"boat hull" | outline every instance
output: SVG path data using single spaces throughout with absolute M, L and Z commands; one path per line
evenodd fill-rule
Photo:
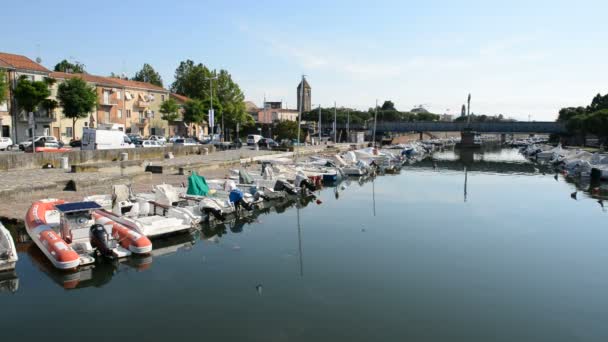
M 48 222 L 47 215 L 50 211 L 55 210 L 55 205 L 66 203 L 62 200 L 54 199 L 48 199 L 34 202 L 26 214 L 25 221 L 26 231 L 32 240 L 52 264 L 56 268 L 64 270 L 77 268 L 81 263 L 81 258 L 53 229 L 52 223 Z

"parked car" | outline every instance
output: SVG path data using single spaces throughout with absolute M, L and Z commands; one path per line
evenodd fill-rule
M 127 135 L 131 141 L 135 146 L 139 146 L 141 145 L 143 140 L 144 140 L 142 136 L 138 134 L 132 133 L 127 134 Z
M 261 135 L 257 135 L 253 134 L 254 135 L 248 135 L 247 138 L 247 145 L 251 146 L 256 144 L 263 138 Z
M 158 147 L 162 147 L 164 146 L 157 141 L 153 140 L 143 140 L 139 146 L 138 144 L 138 147 L 149 148 Z
M 194 146 L 198 145 L 198 143 L 195 139 L 189 138 L 178 138 L 180 139 L 175 139 L 173 143 L 174 146 Z
M 51 142 L 57 143 L 59 144 L 58 140 L 53 136 L 36 136 L 34 139 L 35 142 L 46 142 L 53 143 Z M 25 150 L 26 147 L 31 145 L 32 144 L 32 140 L 31 138 L 28 140 L 23 141 L 18 144 L 20 150 Z
M 157 142 L 161 145 L 165 145 L 167 141 L 165 137 L 156 135 L 153 135 L 151 136 L 147 139 L 151 141 L 155 141 Z
M 34 144 L 37 153 L 38 152 L 67 152 L 71 150 L 71 149 L 62 147 L 64 146 L 63 145 L 56 142 L 46 142 L 38 141 Z M 24 152 L 28 153 L 32 153 L 33 151 L 32 145 L 30 144 L 30 145 L 25 147 Z
M 13 146 L 13 141 L 8 137 L 0 137 L 0 151 L 11 149 L 12 144 Z
M 257 142 L 258 146 L 261 148 L 272 149 L 277 148 L 280 146 L 277 142 L 270 138 L 263 138 Z
M 81 147 L 82 145 L 82 140 L 80 139 L 72 139 L 69 143 L 70 146 L 73 147 Z
M 177 141 L 175 140 L 183 139 L 185 138 L 178 135 L 174 135 L 176 136 L 170 137 L 168 141 L 171 143 L 175 143 Z

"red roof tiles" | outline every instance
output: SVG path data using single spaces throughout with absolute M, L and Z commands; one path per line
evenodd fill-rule
M 24 56 L 0 52 L 0 67 L 10 68 L 14 69 L 34 71 L 38 72 L 49 73 L 50 71 L 41 65 Z

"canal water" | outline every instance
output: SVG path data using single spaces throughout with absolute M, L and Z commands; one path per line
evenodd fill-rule
M 352 181 L 337 188 L 328 188 L 318 192 L 322 203 L 291 203 L 251 220 L 204 228 L 202 232 L 155 241 L 155 251 L 151 257 L 127 259 L 118 264 L 105 264 L 73 274 L 55 272 L 34 245 L 21 244 L 16 275 L 3 276 L 4 291 L 0 293 L 0 333 L 3 341 L 65 340 L 104 341 L 117 337 L 155 341 L 180 340 L 261 341 L 608 341 L 608 214 L 588 192 L 579 192 L 576 200 L 570 197 L 576 186 L 529 163 L 511 149 L 473 153 L 442 152 L 429 159 L 404 168 L 399 174 L 382 176 L 371 182 Z

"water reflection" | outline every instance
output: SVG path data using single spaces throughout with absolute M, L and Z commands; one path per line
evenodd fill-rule
M 44 254 L 33 244 L 29 244 L 27 251 L 28 256 L 34 265 L 54 282 L 65 289 L 70 290 L 92 287 L 96 287 L 101 288 L 110 282 L 114 276 L 126 269 L 135 269 L 141 271 L 149 268 L 151 261 L 151 257 L 137 258 L 128 258 L 118 261 L 100 260 L 93 264 L 81 267 L 74 271 L 64 271 L 54 268 Z
M 15 270 L 10 271 L 0 272 L 0 293 L 14 293 L 18 291 L 19 285 L 19 279 Z

